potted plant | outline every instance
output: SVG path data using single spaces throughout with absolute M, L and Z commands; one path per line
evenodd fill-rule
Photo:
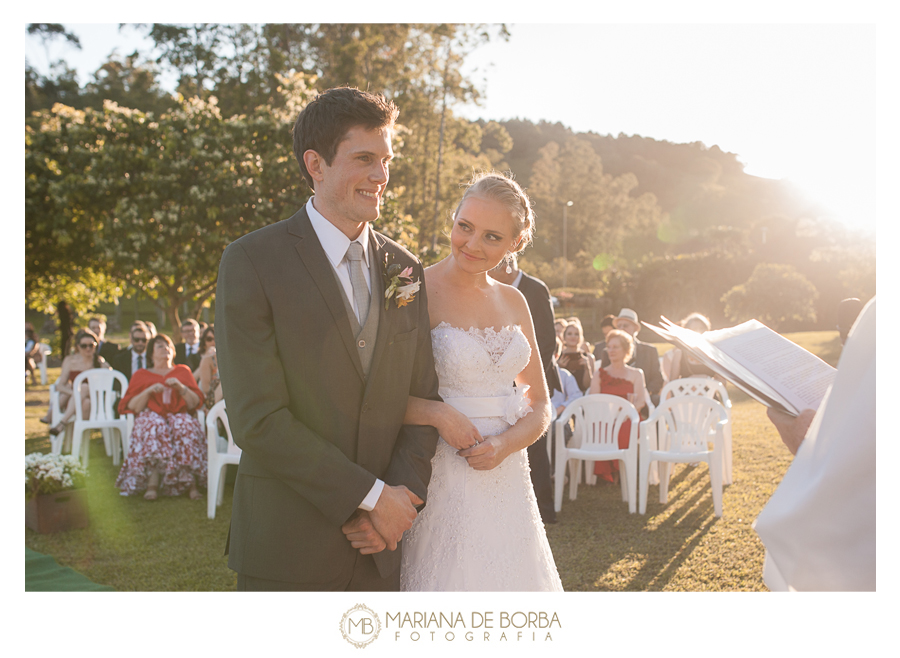
M 26 526 L 39 533 L 43 534 L 87 527 L 89 523 L 85 485 L 87 472 L 77 457 L 66 455 L 33 453 L 25 456 L 25 484 L 26 504 L 25 508 Z

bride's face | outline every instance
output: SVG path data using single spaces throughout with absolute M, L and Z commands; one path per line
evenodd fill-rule
M 466 199 L 460 207 L 455 219 L 451 233 L 451 246 L 453 258 L 462 270 L 472 273 L 489 272 L 498 265 L 508 251 L 514 250 L 520 236 L 515 234 L 514 219 L 506 208 L 498 201 L 473 196 Z

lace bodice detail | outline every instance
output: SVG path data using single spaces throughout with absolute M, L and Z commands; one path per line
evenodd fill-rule
M 531 348 L 519 325 L 505 326 L 498 331 L 490 327 L 482 330 L 473 327 L 467 330 L 455 327 L 442 321 L 432 331 L 432 341 L 436 370 L 439 380 L 439 393 L 442 398 L 463 397 L 484 397 L 506 395 L 512 392 L 514 379 L 528 364 L 531 354 Z

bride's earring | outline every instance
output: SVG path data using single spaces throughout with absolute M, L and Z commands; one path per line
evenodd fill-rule
M 505 270 L 506 274 L 511 274 L 512 270 L 510 260 L 510 255 L 511 254 L 507 253 L 507 256 L 503 259 L 506 260 L 506 268 Z

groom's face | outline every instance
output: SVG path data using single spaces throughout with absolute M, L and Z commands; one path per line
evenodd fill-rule
M 369 130 L 361 126 L 350 129 L 339 144 L 330 166 L 320 157 L 310 172 L 315 181 L 314 207 L 324 216 L 353 239 L 362 228 L 362 224 L 378 219 L 383 196 L 389 179 L 389 167 L 393 154 L 390 129 Z

